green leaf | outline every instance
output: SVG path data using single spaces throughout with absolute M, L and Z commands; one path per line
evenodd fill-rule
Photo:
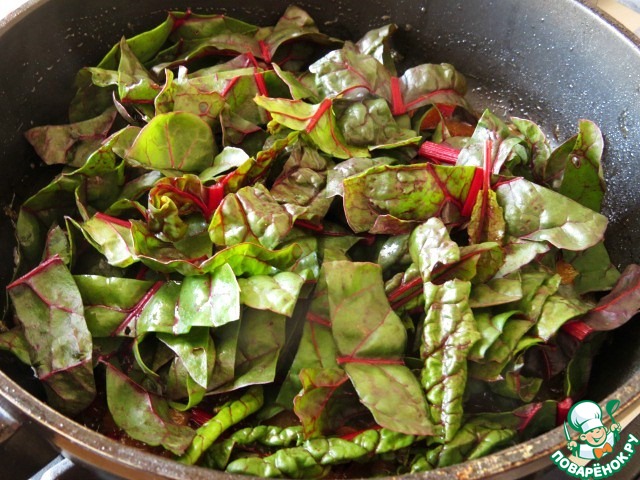
M 466 79 L 450 64 L 442 63 L 440 64 L 424 64 L 407 69 L 400 79 L 399 84 L 405 107 L 409 110 L 414 110 L 425 105 L 440 103 L 467 106 L 463 96 L 467 91 Z
M 568 155 L 561 184 L 558 192 L 595 211 L 600 212 L 605 192 L 605 181 L 601 163 L 601 159 L 604 147 L 604 141 L 601 131 L 594 122 L 582 119 L 579 123 L 579 131 L 572 152 Z
M 446 227 L 439 218 L 431 218 L 414 229 L 409 238 L 409 252 L 414 263 L 418 265 L 422 277 L 424 281 L 430 281 L 433 270 L 437 266 L 450 264 L 456 262 L 460 259 L 460 249 L 456 243 L 450 239 L 449 233 Z
M 389 72 L 380 62 L 370 55 L 358 52 L 352 44 L 347 44 L 344 48 L 332 51 L 309 66 L 309 70 L 314 76 L 315 84 L 320 95 L 324 98 L 331 98 L 346 95 L 346 98 L 358 98 L 370 94 L 381 97 L 382 101 L 391 101 L 391 77 Z
M 198 460 L 204 451 L 206 451 L 225 430 L 254 413 L 262 407 L 263 403 L 263 393 L 261 387 L 252 387 L 238 399 L 225 404 L 216 414 L 213 418 L 200 427 L 196 432 L 192 442 L 184 452 L 177 460 L 182 463 L 187 464 L 195 464 Z
M 373 150 L 394 148 L 418 143 L 422 139 L 415 131 L 401 127 L 395 120 L 392 114 L 387 101 L 381 98 L 374 98 L 348 104 L 344 110 L 339 116 L 338 123 L 348 144 L 366 147 Z
M 196 435 L 195 431 L 187 426 L 177 424 L 171 419 L 169 403 L 162 398 L 146 390 L 112 365 L 106 363 L 106 385 L 108 406 L 115 423 L 131 437 L 152 446 L 161 445 L 168 450 L 177 455 L 184 453 L 187 449 Z
M 325 217 L 331 205 L 332 199 L 327 197 L 325 193 L 327 171 L 334 163 L 326 159 L 315 150 L 307 147 L 295 148 L 284 165 L 280 174 L 269 191 L 274 199 L 284 207 L 293 218 L 319 222 Z
M 485 168 L 485 145 L 488 139 L 492 141 L 492 149 L 490 157 L 493 161 L 491 173 L 498 175 L 504 166 L 513 169 L 520 164 L 528 162 L 528 153 L 523 144 L 524 140 L 521 136 L 514 134 L 507 124 L 489 110 L 485 110 L 478 122 L 471 138 L 458 155 L 457 165 L 467 165 Z
M 92 79 L 92 83 L 100 87 L 107 87 L 113 85 L 118 87 L 118 94 L 120 101 L 125 104 L 146 103 L 153 101 L 160 90 L 160 86 L 152 79 L 149 73 L 132 51 L 128 45 L 125 38 L 122 38 L 119 45 L 120 51 L 120 59 L 117 71 L 100 68 L 88 68 L 87 70 L 91 73 Z
M 235 376 L 233 381 L 218 388 L 215 392 L 226 392 L 234 390 L 250 385 L 263 384 L 272 382 L 275 376 L 278 357 L 285 342 L 285 328 L 286 320 L 284 316 L 261 310 L 247 309 L 243 313 L 240 323 L 235 364 Z
M 92 339 L 84 318 L 84 311 L 81 297 L 72 275 L 59 257 L 54 255 L 24 276 L 11 283 L 7 289 L 15 310 L 17 319 L 23 330 L 24 338 L 29 346 L 30 358 L 38 377 L 42 379 L 49 403 L 54 407 L 67 414 L 76 414 L 86 408 L 94 399 L 96 392 L 92 364 Z
M 24 335 L 21 329 L 15 328 L 10 330 L 0 333 L 0 350 L 8 351 L 15 355 L 20 361 L 27 365 L 31 364 L 30 352 L 31 348 Z
M 612 263 L 610 259 L 604 243 L 601 242 L 583 251 L 574 252 L 563 250 L 563 259 L 569 263 L 576 271 L 577 275 L 573 281 L 574 288 L 578 294 L 582 294 L 592 292 L 607 291 L 613 287 L 621 274 Z
M 397 31 L 398 26 L 394 24 L 390 24 L 379 28 L 373 29 L 364 34 L 357 42 L 356 46 L 359 52 L 363 54 L 372 56 L 386 68 L 392 75 L 396 75 L 395 69 L 395 65 L 390 44 L 392 35 Z
M 463 405 L 463 396 L 467 379 L 467 357 L 474 343 L 480 338 L 473 313 L 469 305 L 469 299 L 471 287 L 470 282 L 458 280 L 450 280 L 440 285 L 430 283 L 427 277 L 423 287 L 425 299 L 425 316 L 420 353 L 425 362 L 421 375 L 422 383 L 429 405 L 432 419 L 437 426 L 437 438 L 444 443 L 451 442 L 462 423 Z
M 134 164 L 147 168 L 192 173 L 199 173 L 212 165 L 216 150 L 213 134 L 207 123 L 195 114 L 184 112 L 173 112 L 155 116 L 140 132 L 132 146 L 126 153 L 126 159 Z
M 313 105 L 300 100 L 292 100 L 259 96 L 255 98 L 255 102 L 270 113 L 274 122 L 296 131 L 306 132 L 310 139 L 320 150 L 329 155 L 343 159 L 359 156 L 366 157 L 370 156 L 368 149 L 347 144 L 342 132 L 338 126 L 331 100 L 326 99 L 321 103 Z
M 210 274 L 189 276 L 185 278 L 181 285 L 177 311 L 178 321 L 173 329 L 175 334 L 187 333 L 193 327 L 218 327 L 240 319 L 240 288 L 230 264 L 223 264 L 214 270 Z
M 162 333 L 158 333 L 157 337 L 171 349 L 183 363 L 187 371 L 193 380 L 199 385 L 206 388 L 214 367 L 215 353 L 215 347 L 211 338 L 208 328 L 198 327 L 194 327 L 188 333 L 177 335 Z
M 468 193 L 475 168 L 469 167 L 436 166 L 429 164 L 412 164 L 414 165 L 390 166 L 385 165 L 374 167 L 344 180 L 344 209 L 350 226 L 356 232 L 386 233 L 391 234 L 406 233 L 417 224 L 435 216 L 442 216 L 446 223 L 459 220 L 461 208 Z M 399 224 L 388 226 L 383 224 L 386 218 L 398 220 Z
M 264 275 L 255 275 L 248 278 L 242 278 L 238 279 L 238 283 L 240 290 L 240 302 L 252 308 L 260 310 L 268 310 L 278 314 L 290 317 L 297 303 L 304 280 L 300 275 L 290 272 L 281 272 L 272 276 Z
M 363 408 L 353 394 L 353 390 L 349 388 L 349 378 L 342 368 L 337 368 L 303 368 L 299 374 L 302 385 L 302 391 L 294 398 L 294 411 L 302 425 L 305 438 L 311 438 L 329 435 L 339 427 L 348 423 L 349 418 Z
M 535 327 L 537 336 L 547 342 L 558 330 L 561 326 L 569 320 L 585 313 L 591 309 L 593 305 L 580 300 L 575 293 L 569 288 L 565 286 L 561 286 L 558 293 L 549 296 L 545 302 Z
M 120 332 L 119 328 L 138 304 L 154 285 L 154 281 L 147 281 L 115 277 L 107 277 L 92 275 L 76 275 L 74 279 L 81 295 L 84 306 L 84 313 L 88 328 L 93 337 L 109 337 Z
M 63 125 L 34 127 L 25 133 L 25 137 L 34 148 L 39 157 L 46 163 L 50 165 L 57 164 L 62 164 L 80 167 L 85 163 L 90 154 L 99 147 L 102 141 L 106 139 L 116 117 L 116 108 L 108 108 L 98 116 L 80 122 Z
M 292 228 L 293 218 L 272 196 L 264 186 L 258 184 L 252 187 L 244 187 L 234 194 L 230 194 L 226 196 L 215 213 L 209 226 L 209 234 L 211 239 L 216 245 L 225 246 L 230 246 L 245 242 L 258 243 L 266 248 L 274 248 L 279 245 Z
M 403 357 L 407 336 L 403 323 L 390 307 L 385 294 L 380 267 L 376 264 L 336 261 L 324 263 L 329 300 L 332 333 L 343 362 L 343 366 L 350 378 L 363 404 L 371 411 L 377 423 L 385 427 L 408 434 L 427 435 L 432 434 L 432 426 L 428 415 L 426 402 L 416 378 L 403 362 Z
M 125 225 L 129 222 L 120 220 L 102 214 L 98 214 L 79 225 L 79 227 L 87 240 L 101 253 L 105 256 L 110 265 L 124 268 L 138 261 L 134 249 L 134 244 L 130 226 Z
M 517 179 L 498 186 L 496 191 L 499 203 L 503 209 L 507 228 L 507 234 L 527 240 L 546 241 L 559 248 L 570 250 L 583 250 L 594 245 L 602 240 L 607 223 L 607 218 L 553 191 L 540 186 L 523 179 Z
M 177 79 L 170 69 L 165 71 L 166 79 L 161 91 L 155 96 L 154 101 L 156 115 L 174 112 L 187 112 L 198 116 L 203 119 L 206 123 L 212 127 L 217 123 L 218 117 L 224 106 L 225 102 L 224 98 L 218 91 L 200 88 L 197 82 L 191 79 L 186 76 L 186 71 L 181 69 L 178 73 Z
M 99 88 L 92 84 L 90 72 L 86 68 L 79 71 L 75 81 L 76 93 L 71 102 L 69 115 L 72 122 L 85 120 L 99 114 L 112 104 L 111 92 L 107 89 Z M 132 52 L 143 64 L 153 58 L 168 38 L 174 27 L 174 17 L 168 15 L 165 21 L 156 27 L 125 40 Z M 116 70 L 118 66 L 118 56 L 120 48 L 120 43 L 116 43 L 96 67 L 109 70 Z

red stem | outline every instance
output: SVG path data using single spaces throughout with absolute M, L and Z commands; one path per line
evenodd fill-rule
M 101 212 L 96 212 L 95 217 L 106 222 L 115 224 L 121 226 L 125 228 L 131 228 L 131 224 L 130 221 L 121 219 L 105 214 Z
M 411 291 L 417 287 L 422 285 L 422 277 L 416 277 L 410 281 L 402 284 L 397 287 L 389 294 L 388 299 L 391 303 L 401 297 L 406 293 Z
M 130 322 L 134 318 L 139 316 L 146 305 L 157 292 L 165 283 L 162 281 L 157 281 L 142 297 L 131 310 L 121 324 L 112 332 L 111 336 L 115 336 L 123 330 Z
M 43 271 L 47 269 L 51 265 L 55 263 L 63 263 L 60 256 L 57 254 L 49 258 L 21 277 L 17 279 L 6 287 L 8 290 L 14 287 L 23 283 L 27 283 L 29 279 Z
M 421 157 L 444 162 L 453 165 L 457 164 L 457 160 L 460 150 L 443 143 L 437 143 L 429 141 L 425 141 L 420 147 L 418 153 Z
M 394 75 L 391 79 L 392 110 L 392 114 L 395 116 L 404 114 L 407 110 L 403 100 L 402 95 L 400 83 L 400 79 Z
M 469 217 L 472 212 L 483 183 L 484 171 L 480 168 L 476 168 L 466 199 L 461 212 L 461 215 L 465 217 Z
M 259 41 L 259 46 L 261 54 L 265 62 L 269 64 L 273 62 L 272 61 L 270 50 L 268 45 L 262 40 Z
M 320 119 L 332 105 L 332 100 L 328 98 L 325 98 L 320 105 L 315 113 L 311 118 L 306 128 L 306 132 L 309 133 L 315 128 L 317 124 Z
M 236 76 L 229 80 L 222 92 L 222 96 L 226 98 L 226 97 L 231 90 L 232 90 L 236 83 L 240 80 L 240 76 Z
M 306 317 L 307 320 L 313 323 L 314 323 L 327 327 L 331 327 L 331 322 L 327 320 L 321 316 L 312 312 L 307 312 Z
M 590 327 L 590 326 L 583 322 L 579 320 L 563 324 L 561 328 L 566 333 L 580 341 L 582 341 L 595 330 Z
M 569 411 L 573 404 L 573 400 L 571 397 L 567 397 L 561 401 L 557 403 L 556 420 L 556 425 L 558 426 L 562 424 L 566 421 Z

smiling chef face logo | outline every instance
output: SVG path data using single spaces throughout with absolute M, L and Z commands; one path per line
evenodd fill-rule
M 604 409 L 611 424 L 610 429 L 603 424 L 603 410 L 597 403 L 587 400 L 576 403 L 569 411 L 567 420 L 564 424 L 564 433 L 571 455 L 567 457 L 560 448 L 551 455 L 551 459 L 559 469 L 573 477 L 583 480 L 589 480 L 606 478 L 617 475 L 626 465 L 636 453 L 636 448 L 640 441 L 633 433 L 628 433 L 625 440 L 621 440 L 621 425 L 615 421 L 613 415 L 620 405 L 620 401 L 614 399 L 607 402 Z M 579 433 L 575 440 L 571 437 L 570 428 Z
M 567 437 L 568 444 L 567 445 L 574 455 L 583 459 L 599 459 L 605 455 L 612 452 L 616 441 L 619 439 L 620 425 L 614 421 L 609 429 L 605 427 L 602 421 L 602 409 L 597 403 L 587 400 L 576 403 L 570 410 L 567 419 L 572 429 L 580 433 L 579 438 L 580 442 L 572 441 L 565 424 L 565 433 Z

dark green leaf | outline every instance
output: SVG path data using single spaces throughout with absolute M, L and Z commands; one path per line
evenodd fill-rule
M 42 263 L 37 268 L 10 284 L 7 288 L 30 351 L 31 363 L 44 383 L 49 403 L 59 410 L 69 414 L 79 413 L 92 402 L 96 393 L 92 365 L 92 339 L 84 318 L 84 311 L 81 297 L 72 275 L 59 257 L 55 256 Z
M 106 364 L 106 380 L 107 400 L 110 411 L 116 424 L 126 431 L 128 435 L 149 445 L 161 445 L 178 456 L 186 451 L 196 434 L 194 430 L 187 426 L 177 424 L 171 419 L 170 408 L 166 400 L 154 394 L 147 391 L 112 365 Z

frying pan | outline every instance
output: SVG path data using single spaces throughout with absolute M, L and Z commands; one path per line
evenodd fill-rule
M 405 66 L 425 62 L 450 62 L 466 75 L 471 86 L 470 99 L 475 106 L 492 108 L 497 114 L 525 116 L 541 124 L 553 142 L 573 135 L 580 118 L 590 118 L 600 125 L 606 140 L 604 168 L 609 187 L 604 210 L 610 221 L 607 243 L 613 262 L 621 268 L 640 259 L 640 47 L 637 38 L 589 4 L 573 0 L 348 0 L 301 0 L 296 3 L 307 10 L 325 33 L 355 40 L 367 30 L 393 21 L 400 26 L 394 42 Z M 196 12 L 222 12 L 259 24 L 273 24 L 291 0 L 191 0 L 113 0 L 105 1 L 69 0 L 31 0 L 14 15 L 0 22 L 0 197 L 3 211 L 21 202 L 46 182 L 52 171 L 41 166 L 21 134 L 30 126 L 66 122 L 65 111 L 73 93 L 71 85 L 75 72 L 83 66 L 96 64 L 107 49 L 123 35 L 128 36 L 162 22 L 168 9 L 184 9 L 189 6 Z M 70 458 L 111 478 L 228 479 L 230 475 L 187 466 L 124 446 L 85 428 L 52 410 L 41 401 L 41 393 L 30 369 L 21 366 L 8 355 L 0 355 L 0 444 L 0 454 L 10 452 L 11 440 L 21 436 L 31 439 L 29 457 L 33 462 L 43 441 Z M 622 403 L 615 417 L 624 427 L 640 410 L 640 353 L 637 344 L 639 322 L 630 322 L 613 335 L 596 361 L 587 398 L 603 402 L 615 398 Z M 418 478 L 517 478 L 550 465 L 549 455 L 565 443 L 561 427 L 532 440 L 478 460 L 426 474 Z M 10 216 L 0 215 L 0 286 L 4 289 L 11 277 L 14 242 Z M 10 468 L 17 458 L 3 458 L 3 468 Z

